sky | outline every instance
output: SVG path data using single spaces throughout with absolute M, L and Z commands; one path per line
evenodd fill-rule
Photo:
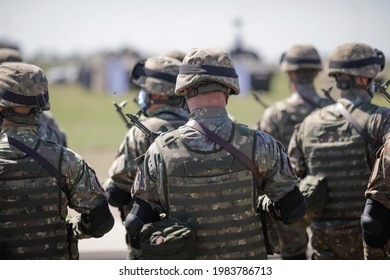
M 256 52 L 267 62 L 277 62 L 283 52 L 295 44 L 309 43 L 315 46 L 321 55 L 328 56 L 338 45 L 349 42 L 359 42 L 368 44 L 381 50 L 390 58 L 390 37 L 388 33 L 390 1 L 386 0 L 211 0 L 144 0 L 140 1 L 124 0 L 1 0 L 0 5 L 0 40 L 5 40 L 17 44 L 25 56 L 30 56 L 36 53 L 56 53 L 62 55 L 77 53 L 89 53 L 104 50 L 114 50 L 126 47 L 132 48 L 145 55 L 159 54 L 175 49 L 186 52 L 195 47 L 210 47 L 231 50 L 239 33 L 245 47 Z M 234 24 L 238 19 L 242 22 L 240 27 Z

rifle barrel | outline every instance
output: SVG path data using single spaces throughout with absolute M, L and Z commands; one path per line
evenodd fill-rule
M 382 85 L 380 83 L 376 82 L 374 82 L 375 87 L 377 91 L 381 93 L 384 98 L 390 103 L 390 95 L 386 90 L 389 84 L 390 84 L 390 80 L 389 80 Z

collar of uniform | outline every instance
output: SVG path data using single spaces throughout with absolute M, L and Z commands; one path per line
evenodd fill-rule
M 12 124 L 14 125 L 7 125 L 1 126 L 1 134 L 2 136 L 5 134 L 13 136 L 17 136 L 14 138 L 21 138 L 21 136 L 32 135 L 37 135 L 37 130 L 36 126 L 30 125 Z
M 219 106 L 211 106 L 207 107 L 197 108 L 190 113 L 190 118 L 196 120 L 201 119 L 220 118 L 228 118 L 228 115 L 225 107 Z
M 158 114 L 160 118 L 165 112 L 171 112 L 176 115 L 179 115 L 183 117 L 188 118 L 188 111 L 185 109 L 180 108 L 176 107 L 168 106 L 162 106 L 158 108 L 157 108 L 151 112 L 152 117 L 153 116 L 157 116 Z M 167 114 L 168 119 L 172 118 L 172 114 L 167 113 L 169 114 Z

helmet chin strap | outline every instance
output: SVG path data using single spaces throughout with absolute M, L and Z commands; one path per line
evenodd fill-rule
M 375 89 L 373 90 L 371 86 L 372 84 L 373 79 L 369 79 L 367 85 L 361 85 L 357 84 L 354 78 L 355 77 L 350 76 L 346 79 L 340 80 L 336 75 L 336 82 L 337 88 L 339 88 L 341 90 L 348 90 L 353 88 L 358 89 L 362 89 L 366 90 L 368 94 L 372 97 Z

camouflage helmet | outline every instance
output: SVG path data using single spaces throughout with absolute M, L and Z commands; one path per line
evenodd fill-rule
M 20 53 L 18 50 L 11 48 L 0 48 L 0 63 L 9 62 L 22 62 L 22 58 Z
M 6 62 L 1 64 L 0 65 L 0 105 L 7 108 L 18 107 L 24 107 L 35 108 L 43 110 L 49 110 L 50 108 L 48 89 L 48 82 L 45 73 L 37 66 L 21 62 Z
M 164 54 L 164 56 L 172 57 L 178 59 L 179 61 L 183 61 L 184 57 L 185 57 L 186 53 L 179 50 L 174 50 L 170 51 Z
M 338 73 L 346 74 L 353 76 L 361 76 L 370 78 L 374 78 L 379 72 L 383 70 L 385 64 L 385 60 L 384 55 L 381 51 L 374 49 L 369 46 L 365 44 L 359 43 L 347 43 L 337 47 L 331 55 L 329 63 L 329 76 L 334 76 Z
M 180 67 L 180 72 L 178 76 L 175 93 L 180 96 L 184 95 L 185 89 L 186 89 L 198 83 L 211 81 L 222 84 L 227 87 L 231 88 L 230 94 L 238 95 L 240 93 L 238 77 L 235 70 L 233 63 L 227 52 L 219 49 L 198 48 L 194 48 L 186 55 Z
M 179 73 L 180 61 L 174 58 L 165 56 L 157 56 L 148 58 L 144 61 L 140 61 L 134 68 L 132 72 L 131 77 L 132 82 L 140 87 L 150 94 L 162 95 L 171 96 L 175 96 L 175 92 L 174 92 L 176 80 L 178 73 Z
M 281 69 L 286 72 L 290 71 L 294 71 L 302 69 L 311 69 L 321 71 L 322 69 L 321 59 L 316 49 L 312 45 L 306 44 L 301 45 L 295 45 L 291 47 L 288 51 L 284 52 L 281 58 Z

